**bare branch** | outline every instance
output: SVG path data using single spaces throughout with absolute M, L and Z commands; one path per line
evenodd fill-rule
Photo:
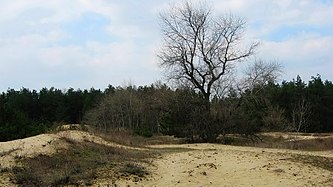
M 253 65 L 248 67 L 245 72 L 245 76 L 244 83 L 245 88 L 251 90 L 254 88 L 260 88 L 269 83 L 275 83 L 282 72 L 282 67 L 279 63 L 275 61 L 267 63 L 260 59 L 256 59 Z
M 195 6 L 189 2 L 185 2 L 183 6 L 171 8 L 169 12 L 161 15 L 162 27 L 162 32 L 164 39 L 163 47 L 159 55 L 161 60 L 161 64 L 167 71 L 168 77 L 172 79 L 191 82 L 195 88 L 199 90 L 208 101 L 214 86 L 214 90 L 218 83 L 227 82 L 222 79 L 228 79 L 228 75 L 233 67 L 235 63 L 246 59 L 254 54 L 255 50 L 258 46 L 258 43 L 252 43 L 248 49 L 240 50 L 240 46 L 245 28 L 245 21 L 232 15 L 227 15 L 216 19 L 211 15 L 211 10 L 202 5 L 200 6 Z

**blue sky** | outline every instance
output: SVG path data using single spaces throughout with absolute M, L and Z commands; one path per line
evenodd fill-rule
M 14 0 L 1 0 L 0 6 L 0 91 L 4 91 L 8 88 L 19 89 L 23 87 L 34 89 L 53 86 L 62 89 L 71 87 L 84 89 L 92 87 L 104 89 L 109 84 L 116 86 L 131 83 L 138 85 L 147 85 L 159 80 L 163 80 L 162 71 L 158 66 L 158 59 L 156 55 L 161 43 L 161 38 L 158 21 L 159 12 L 166 9 L 169 5 L 180 1 L 164 0 L 121 0 L 75 0 L 71 1 L 61 0 Z M 333 80 L 333 0 L 271 0 L 206 0 L 216 15 L 230 13 L 243 17 L 247 20 L 246 40 L 255 40 L 261 43 L 256 56 L 268 61 L 276 60 L 284 66 L 284 72 L 280 79 L 289 80 L 299 75 L 305 80 L 309 80 L 312 75 L 321 74 L 323 79 Z

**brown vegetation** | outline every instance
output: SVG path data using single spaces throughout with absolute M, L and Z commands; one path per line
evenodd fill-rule
M 137 147 L 143 147 L 148 145 L 163 144 L 176 144 L 185 143 L 185 139 L 180 138 L 176 138 L 173 136 L 161 136 L 163 135 L 149 137 L 149 138 L 137 135 L 131 131 L 129 130 L 123 129 L 119 129 L 117 130 L 111 130 L 107 131 L 93 130 L 93 131 L 96 135 L 101 137 L 105 140 L 110 142 L 114 142 L 123 145 Z
M 277 133 L 262 133 L 257 135 L 258 138 L 257 141 L 250 141 L 249 138 L 238 135 L 227 135 L 221 139 L 222 143 L 230 145 L 245 146 L 259 147 L 266 148 L 289 149 L 293 150 L 316 151 L 324 151 L 333 150 L 333 134 L 325 133 L 290 133 L 284 132 L 286 133 L 275 132 Z
M 143 166 L 139 165 L 143 163 L 150 163 L 144 159 L 152 157 L 152 152 L 132 150 L 116 147 L 112 147 L 91 142 L 80 142 L 70 139 L 63 138 L 61 141 L 65 141 L 69 146 L 65 149 L 58 149 L 56 154 L 50 155 L 43 155 L 41 154 L 32 158 L 17 158 L 17 160 L 21 166 L 12 167 L 13 179 L 19 186 L 44 186 L 75 185 L 91 185 L 96 178 L 107 178 L 115 180 L 125 176 L 143 177 L 148 173 Z M 109 172 L 100 172 L 104 170 Z

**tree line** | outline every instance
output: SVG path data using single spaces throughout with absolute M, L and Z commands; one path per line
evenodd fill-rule
M 222 98 L 214 97 L 209 102 L 210 110 L 207 114 L 206 99 L 200 93 L 189 87 L 185 87 L 174 89 L 162 84 L 140 87 L 131 86 L 124 88 L 119 88 L 105 96 L 97 107 L 89 111 L 85 116 L 85 123 L 93 125 L 103 130 L 116 129 L 131 129 L 143 135 L 149 135 L 156 133 L 172 135 L 188 138 L 189 141 L 204 141 L 215 142 L 218 136 L 231 133 L 235 133 L 254 138 L 257 133 L 264 131 L 320 132 L 333 132 L 332 118 L 333 114 L 333 85 L 331 81 L 322 81 L 321 76 L 315 76 L 306 84 L 299 76 L 291 81 L 287 82 L 277 83 L 268 82 L 263 85 L 258 85 L 250 89 L 244 90 L 238 90 L 231 87 Z
M 107 89 L 103 92 L 92 88 L 89 90 L 75 90 L 72 88 L 63 91 L 52 87 L 51 89 L 44 88 L 39 91 L 23 88 L 18 91 L 13 89 L 8 89 L 7 92 L 2 92 L 0 96 L 0 141 L 3 141 L 22 138 L 42 133 L 49 129 L 56 123 L 80 123 L 85 112 L 95 106 L 103 95 L 109 90 Z
M 258 86 L 242 91 L 232 88 L 228 89 L 227 93 L 222 98 L 215 97 L 210 100 L 210 113 L 206 112 L 206 100 L 200 93 L 189 87 L 184 87 L 173 89 L 164 84 L 153 84 L 149 86 L 138 86 L 116 87 L 110 86 L 103 91 L 98 89 L 80 90 L 69 89 L 65 91 L 53 88 L 44 88 L 39 91 L 23 88 L 18 91 L 10 89 L 2 93 L 0 99 L 0 137 L 1 141 L 23 138 L 45 132 L 57 123 L 81 123 L 94 126 L 103 131 L 122 129 L 127 129 L 144 136 L 150 136 L 154 134 L 165 134 L 188 138 L 189 141 L 215 141 L 218 136 L 230 133 L 236 133 L 246 136 L 251 136 L 263 131 L 323 132 L 333 132 L 333 85 L 331 81 L 323 81 L 318 75 L 313 77 L 306 84 L 299 76 L 291 81 L 284 81 L 280 83 L 268 83 L 264 85 Z M 210 133 L 214 139 L 207 139 Z

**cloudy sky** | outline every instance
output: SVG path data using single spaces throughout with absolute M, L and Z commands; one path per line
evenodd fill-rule
M 23 87 L 34 89 L 53 86 L 62 89 L 71 87 L 84 89 L 92 87 L 104 89 L 109 84 L 116 86 L 131 83 L 138 85 L 146 85 L 162 79 L 162 75 L 156 55 L 161 42 L 159 23 L 159 13 L 175 2 L 171 0 L 49 0 L 0 0 L 0 91 L 4 91 L 8 88 L 19 89 Z M 206 0 L 216 14 L 232 13 L 245 18 L 247 22 L 246 38 L 260 42 L 261 44 L 256 56 L 266 60 L 278 60 L 284 67 L 284 73 L 280 79 L 290 80 L 299 74 L 305 81 L 318 73 L 325 79 L 333 80 L 333 0 Z

